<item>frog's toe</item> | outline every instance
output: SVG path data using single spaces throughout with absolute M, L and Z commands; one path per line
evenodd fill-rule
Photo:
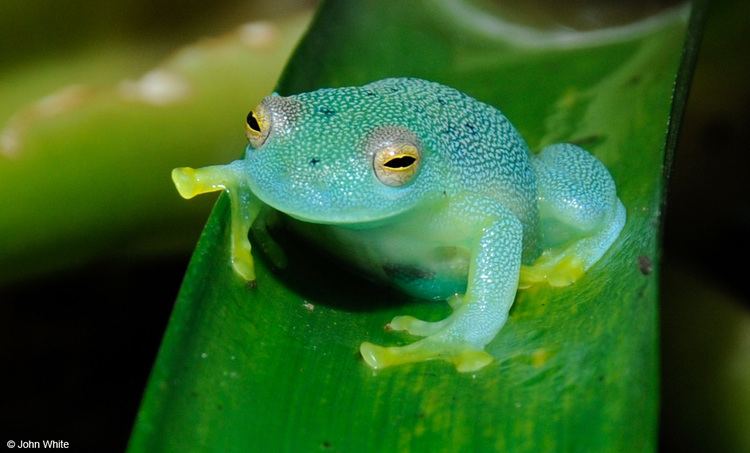
M 557 256 L 545 254 L 540 257 L 532 266 L 522 266 L 519 278 L 519 289 L 524 289 L 539 284 L 546 283 L 551 286 L 556 287 L 562 287 L 567 286 L 575 282 L 583 275 L 585 270 L 583 260 L 575 256 L 571 255 Z
M 195 169 L 188 167 L 180 167 L 172 170 L 171 176 L 180 196 L 186 199 L 190 199 L 199 193 L 196 183 Z
M 493 361 L 493 357 L 483 350 L 464 344 L 454 344 L 440 342 L 428 337 L 406 346 L 394 347 L 383 347 L 367 342 L 361 343 L 360 352 L 366 363 L 374 369 L 380 369 L 396 365 L 439 359 L 451 362 L 459 372 L 469 372 L 479 370 Z
M 450 307 L 454 310 L 456 310 L 464 305 L 465 305 L 466 301 L 464 297 L 463 296 L 459 294 L 455 294 L 454 296 L 450 297 L 447 301 Z
M 247 282 L 253 282 L 256 280 L 255 271 L 254 260 L 251 253 L 249 244 L 247 241 L 233 244 L 231 259 L 232 268 L 241 278 Z
M 447 320 L 432 322 L 424 321 L 411 316 L 396 316 L 389 324 L 390 330 L 401 331 L 405 331 L 410 334 L 416 336 L 428 336 L 434 334 L 445 326 Z
M 476 371 L 488 365 L 494 360 L 493 356 L 483 350 L 468 348 L 454 355 L 449 359 L 455 366 L 458 372 L 471 372 Z
M 235 272 L 244 280 L 249 283 L 254 283 L 256 279 L 252 257 L 245 259 L 232 259 L 232 266 Z

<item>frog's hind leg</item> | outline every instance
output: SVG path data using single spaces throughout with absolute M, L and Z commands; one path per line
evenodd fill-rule
M 572 144 L 558 144 L 546 148 L 532 161 L 537 177 L 540 239 L 544 252 L 532 266 L 522 266 L 519 287 L 524 288 L 546 281 L 550 286 L 566 286 L 572 283 L 601 258 L 617 238 L 624 225 L 626 218 L 625 208 L 617 197 L 615 185 L 610 174 L 600 161 L 583 149 Z
M 188 199 L 200 194 L 222 190 L 226 190 L 229 194 L 231 207 L 231 260 L 234 270 L 245 280 L 251 282 L 255 280 L 254 264 L 251 252 L 251 245 L 248 239 L 248 232 L 259 212 L 261 204 L 244 184 L 243 161 L 237 161 L 228 165 L 212 166 L 195 169 L 187 167 L 176 168 L 172 172 L 172 178 L 181 196 Z

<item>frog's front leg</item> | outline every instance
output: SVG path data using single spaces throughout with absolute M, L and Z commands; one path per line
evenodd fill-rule
M 254 264 L 251 251 L 251 245 L 248 239 L 248 232 L 263 205 L 252 193 L 244 182 L 243 161 L 237 161 L 227 165 L 212 166 L 196 169 L 185 167 L 173 169 L 172 178 L 181 196 L 188 199 L 200 194 L 222 190 L 226 190 L 230 198 L 231 212 L 231 260 L 234 270 L 245 280 L 251 282 L 255 280 Z
M 493 360 L 492 356 L 485 352 L 484 348 L 496 335 L 505 323 L 516 293 L 521 262 L 523 233 L 521 223 L 513 214 L 500 204 L 491 200 L 480 200 L 471 205 L 470 211 L 472 216 L 477 218 L 477 224 L 482 225 L 470 263 L 467 290 L 460 303 L 452 302 L 453 312 L 446 320 L 430 323 L 409 317 L 398 317 L 390 324 L 397 329 L 401 328 L 415 334 L 427 335 L 424 339 L 403 347 L 383 347 L 366 342 L 361 345 L 360 352 L 370 366 L 377 369 L 399 364 L 436 359 L 451 361 L 461 373 L 481 369 Z

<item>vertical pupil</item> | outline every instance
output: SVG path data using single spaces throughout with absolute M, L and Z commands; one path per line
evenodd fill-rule
M 249 127 L 254 130 L 258 132 L 262 132 L 259 124 L 255 116 L 253 111 L 250 111 L 247 116 L 246 120 Z

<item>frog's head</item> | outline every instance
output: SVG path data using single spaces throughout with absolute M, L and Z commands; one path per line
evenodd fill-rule
M 305 221 L 334 224 L 374 222 L 395 216 L 413 208 L 428 196 L 435 172 L 430 170 L 431 154 L 418 135 L 417 121 L 404 111 L 408 104 L 398 96 L 389 96 L 364 87 L 328 89 L 287 97 L 271 95 L 247 115 L 246 133 L 249 142 L 244 163 L 249 186 L 254 194 L 271 207 Z

